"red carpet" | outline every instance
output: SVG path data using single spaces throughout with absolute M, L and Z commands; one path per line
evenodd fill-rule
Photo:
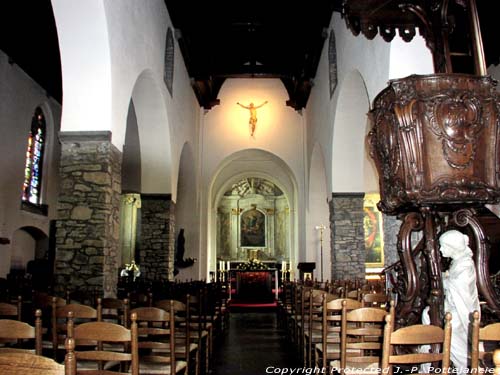
M 246 308 L 250 309 L 255 308 L 257 309 L 266 308 L 272 309 L 277 307 L 277 305 L 276 301 L 275 301 L 268 303 L 251 302 L 247 301 L 243 301 L 233 300 L 233 299 L 229 301 L 229 307 L 232 308 Z

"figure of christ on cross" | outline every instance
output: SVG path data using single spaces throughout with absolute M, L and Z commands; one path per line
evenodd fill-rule
M 249 125 L 250 125 L 251 135 L 253 138 L 256 127 L 257 119 L 257 112 L 256 110 L 261 107 L 268 103 L 268 101 L 264 101 L 263 103 L 255 107 L 253 102 L 252 102 L 247 106 L 237 102 L 237 104 L 243 108 L 248 109 L 250 112 Z

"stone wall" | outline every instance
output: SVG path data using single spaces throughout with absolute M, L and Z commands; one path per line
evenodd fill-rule
M 139 254 L 141 273 L 141 278 L 147 282 L 173 280 L 174 261 L 175 253 L 175 204 L 171 199 L 171 195 L 149 194 L 141 194 L 141 228 L 140 239 Z
M 120 261 L 119 236 L 119 219 L 121 184 L 121 166 L 122 156 L 120 151 L 111 144 L 111 132 L 61 132 L 59 137 L 62 145 L 60 168 L 61 186 L 58 201 L 58 219 L 56 225 L 55 286 L 55 294 L 62 295 L 67 288 L 83 293 L 97 292 L 106 296 L 116 296 L 118 272 Z
M 331 252 L 332 266 L 332 279 L 350 279 L 365 278 L 365 247 L 363 221 L 364 217 L 363 204 L 364 193 L 332 193 L 332 199 L 330 203 Z
M 398 216 L 390 216 L 383 214 L 384 238 L 384 257 L 385 267 L 389 266 L 400 260 L 397 249 L 397 238 L 399 231 L 402 222 L 396 218 Z

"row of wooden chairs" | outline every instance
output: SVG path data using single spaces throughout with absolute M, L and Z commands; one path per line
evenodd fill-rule
M 179 358 L 185 359 L 188 366 L 192 360 L 193 374 L 208 373 L 210 365 L 210 360 L 213 349 L 213 337 L 217 328 L 223 320 L 222 316 L 223 310 L 214 308 L 209 316 L 202 306 L 208 303 L 203 298 L 203 294 L 199 292 L 197 296 L 188 296 L 183 299 L 191 307 L 186 307 L 186 303 L 175 301 L 176 323 L 183 326 L 186 331 L 183 335 L 178 335 L 177 342 L 182 341 L 185 345 L 177 345 L 176 350 Z M 68 313 L 71 312 L 73 319 L 78 319 L 81 324 L 84 320 L 111 321 L 126 327 L 130 324 L 127 318 L 130 314 L 130 304 L 127 299 L 121 300 L 108 298 L 98 299 L 96 307 L 89 306 L 76 303 L 68 303 L 64 298 L 43 296 L 35 301 L 36 305 L 44 307 L 46 311 L 45 316 L 50 315 L 49 324 L 45 324 L 46 339 L 44 347 L 51 350 L 55 359 L 61 359 L 61 355 L 64 351 L 64 345 L 67 334 L 65 330 Z M 165 304 L 169 301 L 155 301 L 150 297 L 143 300 L 149 309 L 153 304 L 157 307 L 168 310 Z M 46 306 L 49 298 L 51 300 L 50 307 Z
M 444 329 L 433 326 L 416 325 L 395 331 L 394 307 L 390 308 L 388 296 L 378 293 L 363 293 L 356 299 L 340 298 L 325 291 L 298 284 L 293 289 L 293 297 L 288 304 L 283 299 L 280 305 L 281 313 L 285 318 L 289 336 L 302 358 L 305 366 L 334 369 L 357 368 L 369 368 L 367 363 L 376 358 L 379 360 L 371 362 L 372 369 L 386 368 L 388 372 L 393 364 L 421 363 L 430 360 L 424 353 L 408 353 L 401 357 L 397 356 L 403 345 L 423 345 L 419 338 L 427 331 L 433 338 L 430 344 L 437 340 L 447 349 L 444 353 L 432 354 L 430 363 L 440 359 L 444 368 L 449 368 L 449 343 L 451 335 L 450 316 L 445 317 Z M 500 341 L 500 323 L 480 328 L 479 313 L 475 313 L 472 324 L 473 330 L 472 367 L 478 369 L 479 361 L 492 356 L 492 352 L 484 354 L 479 351 L 479 343 L 488 340 Z M 398 347 L 398 353 L 394 352 L 394 347 Z M 382 361 L 382 351 L 386 354 Z M 358 357 L 352 354 L 358 352 Z M 382 339 L 386 340 L 382 346 Z
M 65 360 L 72 360 L 65 366 L 74 368 L 71 373 L 76 374 L 76 368 L 81 375 L 87 373 L 98 374 L 122 374 L 130 370 L 131 375 L 144 374 L 169 374 L 188 373 L 189 350 L 185 361 L 177 359 L 182 356 L 183 349 L 182 345 L 178 345 L 180 336 L 176 335 L 175 302 L 170 300 L 168 305 L 164 304 L 168 311 L 155 307 L 143 307 L 132 310 L 130 329 L 115 323 L 99 321 L 94 321 L 75 324 L 75 315 L 72 310 L 68 312 L 66 327 L 66 337 L 64 338 Z M 42 355 L 40 346 L 41 334 L 40 309 L 37 313 L 37 325 L 33 328 L 26 323 L 14 320 L 0 320 L 0 337 L 10 340 L 28 339 L 33 338 L 36 342 L 35 354 Z M 0 349 L 0 353 L 26 353 L 23 349 L 7 347 Z M 115 372 L 108 366 L 120 363 Z M 186 321 L 185 329 L 180 332 L 189 332 L 189 326 Z M 73 340 L 74 345 L 68 344 L 69 340 Z M 190 340 L 189 333 L 184 342 Z M 128 366 L 123 366 L 121 362 L 126 362 Z M 192 343 L 190 347 L 197 348 Z

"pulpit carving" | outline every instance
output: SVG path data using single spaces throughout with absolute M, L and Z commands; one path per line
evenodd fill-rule
M 390 215 L 401 215 L 402 221 L 397 244 L 400 262 L 391 269 L 396 275 L 393 285 L 399 301 L 396 307 L 398 325 L 406 325 L 419 323 L 423 309 L 429 305 L 430 321 L 438 326 L 443 320 L 443 289 L 441 275 L 441 258 L 436 241 L 440 234 L 452 227 L 472 235 L 479 290 L 491 309 L 500 315 L 500 299 L 490 282 L 488 267 L 488 245 L 485 229 L 481 224 L 479 209 L 487 203 L 497 203 L 500 199 L 499 167 L 500 159 L 500 101 L 495 89 L 496 83 L 489 77 L 472 76 L 461 74 L 438 74 L 425 76 L 413 76 L 392 81 L 376 98 L 370 116 L 372 127 L 369 136 L 370 153 L 374 160 L 379 173 L 381 200 L 378 205 L 381 211 Z M 415 233 L 422 239 L 415 245 Z
M 500 138 L 498 132 L 499 102 L 495 89 L 496 83 L 491 78 L 462 75 L 442 75 L 413 76 L 393 81 L 375 100 L 371 116 L 373 127 L 369 134 L 370 154 L 374 159 L 381 176 L 381 211 L 390 214 L 428 204 L 494 203 L 500 198 L 499 183 Z

